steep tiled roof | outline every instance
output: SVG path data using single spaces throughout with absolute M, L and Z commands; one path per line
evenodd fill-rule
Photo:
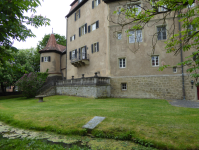
M 78 4 L 78 0 L 74 0 L 72 4 L 71 5 L 70 4 L 71 8 L 69 12 L 73 10 Z
M 66 46 L 61 45 L 57 44 L 54 34 L 51 34 L 51 35 L 45 48 L 39 51 L 40 52 L 53 51 L 64 52 L 66 50 Z

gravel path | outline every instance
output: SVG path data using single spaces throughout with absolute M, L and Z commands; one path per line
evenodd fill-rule
M 185 100 L 173 100 L 168 102 L 170 103 L 170 104 L 174 106 L 180 107 L 195 108 L 199 108 L 199 101 L 195 101 Z

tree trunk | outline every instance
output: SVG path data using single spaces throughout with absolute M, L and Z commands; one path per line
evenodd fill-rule
M 3 95 L 6 95 L 6 88 L 4 86 L 2 81 L 1 84 L 1 88 Z
M 13 86 L 13 93 L 15 89 L 15 86 Z

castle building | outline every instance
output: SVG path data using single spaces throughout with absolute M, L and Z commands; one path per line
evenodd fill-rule
M 113 12 L 119 10 L 123 7 L 130 8 L 139 8 L 137 13 L 141 12 L 141 8 L 136 6 L 145 6 L 145 0 L 136 0 L 132 2 L 128 2 L 120 0 L 75 0 L 70 4 L 71 8 L 69 12 L 66 16 L 67 22 L 67 45 L 66 54 L 62 55 L 64 49 L 61 50 L 54 46 L 53 48 L 46 48 L 40 52 L 42 57 L 50 56 L 51 50 L 53 55 L 56 53 L 59 62 L 66 55 L 66 60 L 63 60 L 63 64 L 66 61 L 66 67 L 62 64 L 56 68 L 57 63 L 48 62 L 53 68 L 49 71 L 54 75 L 62 75 L 68 79 L 75 78 L 81 78 L 82 74 L 86 77 L 92 77 L 96 72 L 98 77 L 110 77 L 110 97 L 141 98 L 172 99 L 177 99 L 198 100 L 199 96 L 198 97 L 197 86 L 192 88 L 191 81 L 192 79 L 183 71 L 181 66 L 176 66 L 177 63 L 181 62 L 181 55 L 174 56 L 172 53 L 166 53 L 164 41 L 168 39 L 168 35 L 167 31 L 171 29 L 173 21 L 171 16 L 166 19 L 166 24 L 162 21 L 157 21 L 160 16 L 156 16 L 151 22 L 151 26 L 146 26 L 141 30 L 133 30 L 128 33 L 126 31 L 134 24 L 132 23 L 127 26 L 122 27 L 114 22 L 120 22 L 120 11 L 113 15 Z M 152 45 L 152 37 L 151 36 L 158 32 L 159 32 L 156 37 L 157 42 L 155 48 Z M 158 72 L 159 67 L 165 64 L 172 66 Z M 183 59 L 190 55 L 191 51 L 187 52 L 183 52 Z M 46 66 L 41 67 L 41 71 L 45 71 L 47 64 L 46 62 Z M 60 69 L 62 68 L 67 68 L 65 73 Z M 176 18 L 176 26 L 179 24 Z M 183 70 L 187 70 L 186 66 Z M 165 11 L 160 9 L 159 11 Z
M 49 76 L 49 80 L 62 80 L 66 75 L 66 46 L 61 45 L 57 44 L 54 34 L 51 34 L 51 35 L 45 48 L 39 51 L 40 55 L 40 72 L 44 72 L 48 69 Z

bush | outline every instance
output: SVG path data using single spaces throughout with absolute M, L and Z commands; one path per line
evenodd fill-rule
M 31 72 L 33 73 L 25 74 L 17 81 L 16 86 L 18 86 L 19 90 L 23 92 L 22 93 L 25 97 L 30 98 L 35 97 L 38 89 L 42 86 L 46 79 L 48 75 L 48 73 L 47 72 L 43 73 L 41 73 Z

